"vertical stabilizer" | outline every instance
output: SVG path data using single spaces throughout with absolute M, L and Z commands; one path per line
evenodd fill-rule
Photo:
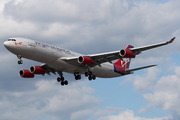
M 125 58 L 124 56 L 123 60 L 122 62 L 119 58 L 114 64 L 116 66 L 120 66 L 125 69 L 128 69 L 130 65 L 131 58 Z M 135 48 L 133 46 L 129 45 L 128 45 L 126 49 L 133 48 Z
M 119 59 L 114 63 L 114 71 L 123 75 L 126 75 L 127 74 L 126 70 L 129 69 L 130 64 L 131 60 L 131 58 L 127 58 L 125 57 L 124 56 L 123 61 Z M 133 48 L 133 46 L 129 45 L 128 45 L 126 49 Z

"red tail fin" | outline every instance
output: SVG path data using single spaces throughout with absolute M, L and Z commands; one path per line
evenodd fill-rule
M 132 58 L 123 58 L 123 60 L 122 62 L 119 58 L 118 61 L 117 61 L 113 64 L 116 66 L 120 66 L 125 69 L 129 68 L 130 63 L 131 59 Z M 133 48 L 135 48 L 133 46 L 129 45 L 128 45 L 126 49 Z
M 113 64 L 116 66 L 120 66 L 125 69 L 129 68 L 130 63 L 131 59 L 129 58 L 123 58 L 123 60 L 122 62 L 119 58 L 118 61 L 117 61 Z

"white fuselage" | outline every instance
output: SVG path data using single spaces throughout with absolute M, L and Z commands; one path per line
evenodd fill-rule
M 16 55 L 20 55 L 24 58 L 25 58 L 43 63 L 45 63 L 49 66 L 59 71 L 66 72 L 74 74 L 76 72 L 80 73 L 78 74 L 85 74 L 83 73 L 87 72 L 87 68 L 80 66 L 74 65 L 63 60 L 62 59 L 62 58 L 67 57 L 74 57 L 81 56 L 83 55 L 72 51 L 71 51 L 57 47 L 56 47 L 46 44 L 32 40 L 24 38 L 11 38 L 17 40 L 15 41 L 6 41 L 4 44 L 7 49 L 11 52 Z M 90 70 L 95 76 L 105 78 L 118 77 L 122 75 L 115 72 L 114 71 L 114 65 L 108 62 L 104 63 L 102 63 L 101 66 L 99 66 L 97 65 L 91 68 L 90 69 Z

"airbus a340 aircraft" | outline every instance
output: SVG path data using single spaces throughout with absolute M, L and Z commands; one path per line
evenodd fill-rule
M 131 69 L 129 69 L 131 58 L 134 58 L 143 51 L 172 43 L 174 41 L 175 37 L 170 40 L 166 42 L 140 47 L 134 48 L 133 46 L 129 45 L 128 45 L 126 49 L 123 49 L 119 51 L 116 51 L 104 53 L 88 55 L 84 55 L 71 51 L 61 48 L 50 45 L 25 38 L 19 38 L 15 37 L 17 38 L 10 38 L 6 41 L 4 42 L 4 46 L 11 52 L 16 55 L 17 55 L 18 59 L 20 59 L 17 64 L 21 64 L 23 63 L 22 58 L 25 58 L 43 63 L 45 64 L 38 66 L 31 66 L 29 70 L 25 69 L 23 69 L 19 71 L 19 75 L 24 78 L 32 78 L 37 74 L 44 75 L 46 72 L 47 74 L 54 73 L 54 74 L 58 73 L 60 77 L 57 78 L 57 81 L 61 83 L 61 85 L 67 85 L 68 81 L 64 79 L 63 74 L 63 72 L 66 72 L 74 74 L 76 80 L 82 79 L 81 78 L 81 74 L 86 74 L 84 75 L 90 79 L 88 80 L 95 80 L 97 76 L 98 77 L 103 78 L 108 78 L 117 77 L 130 74 L 133 74 L 133 70 L 134 71 L 155 66 L 156 65 L 152 65 Z M 116 63 L 112 63 L 112 61 L 117 59 Z

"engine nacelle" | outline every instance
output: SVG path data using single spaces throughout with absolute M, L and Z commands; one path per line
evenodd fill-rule
M 44 75 L 46 73 L 44 69 L 40 67 L 35 66 L 31 66 L 30 68 L 30 72 L 34 74 L 40 74 Z
M 119 54 L 121 57 L 128 58 L 135 58 L 136 54 L 131 51 L 126 49 L 121 49 L 123 50 L 120 50 Z
M 27 78 L 34 78 L 34 74 L 32 73 L 28 70 L 25 70 L 23 69 L 19 71 L 19 75 L 22 77 Z
M 86 65 L 90 65 L 94 64 L 94 60 L 93 60 L 90 58 L 85 56 L 81 56 L 78 58 L 78 62 L 81 64 Z

